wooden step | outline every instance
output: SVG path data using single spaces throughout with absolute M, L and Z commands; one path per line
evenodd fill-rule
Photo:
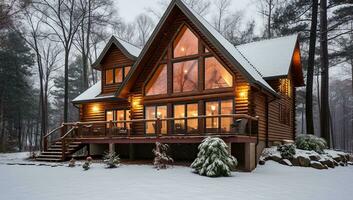
M 60 159 L 52 158 L 36 158 L 37 161 L 41 161 L 54 162 L 61 162 L 62 161 L 60 157 Z

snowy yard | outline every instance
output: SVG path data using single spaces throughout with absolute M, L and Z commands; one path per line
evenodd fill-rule
M 287 167 L 271 161 L 266 162 L 265 166 L 259 166 L 253 173 L 234 172 L 232 177 L 222 178 L 213 178 L 203 177 L 192 173 L 190 168 L 178 166 L 164 170 L 157 170 L 148 165 L 124 165 L 115 169 L 105 169 L 103 164 L 94 163 L 90 170 L 84 172 L 82 167 L 69 168 L 65 166 L 52 167 L 48 166 L 34 166 L 8 165 L 5 163 L 30 163 L 21 159 L 27 154 L 20 154 L 0 154 L 0 189 L 1 199 L 8 200 L 32 200 L 51 200 L 55 199 L 62 200 L 68 199 L 86 200 L 115 199 L 123 200 L 148 199 L 176 199 L 180 200 L 187 199 L 199 200 L 212 199 L 278 199 L 282 200 L 299 199 L 313 199 L 328 200 L 337 199 L 341 200 L 353 198 L 351 191 L 353 187 L 353 167 L 336 167 L 335 169 L 321 170 L 297 167 Z

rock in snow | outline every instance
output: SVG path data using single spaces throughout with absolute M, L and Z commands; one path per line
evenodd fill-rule
M 311 161 L 310 164 L 310 166 L 316 169 L 327 169 L 329 168 L 325 165 L 324 165 L 317 161 Z
M 293 166 L 293 164 L 291 163 L 292 162 L 287 159 L 281 159 L 279 162 L 280 164 L 289 166 Z
M 299 156 L 297 157 L 299 162 L 300 166 L 307 167 L 311 166 L 310 165 L 310 159 L 307 157 L 301 156 Z

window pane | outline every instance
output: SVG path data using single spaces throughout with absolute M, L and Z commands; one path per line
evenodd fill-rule
M 119 121 L 124 121 L 125 117 L 124 119 L 124 115 L 125 111 L 123 110 L 117 110 L 117 115 L 116 120 Z M 117 123 L 117 127 L 124 127 L 124 123 Z
M 157 117 L 163 119 L 163 118 L 167 118 L 167 106 L 158 106 L 157 109 Z M 166 134 L 167 132 L 167 122 L 165 121 L 162 122 L 162 127 L 161 132 L 162 134 Z
M 174 57 L 180 57 L 189 55 L 193 55 L 198 53 L 198 39 L 185 25 L 181 30 L 176 38 L 173 43 L 174 51 Z
M 197 133 L 198 125 L 198 119 L 196 118 L 194 119 L 188 119 L 187 122 L 187 132 L 190 133 Z M 198 104 L 187 104 L 187 117 L 194 117 L 198 116 Z
M 113 69 L 109 69 L 111 70 L 106 70 L 106 84 L 112 84 L 113 82 Z
M 149 106 L 151 107 L 146 107 L 145 109 L 145 113 L 146 119 L 155 119 L 155 106 Z M 155 123 L 153 122 L 146 122 L 146 134 L 151 134 L 155 133 L 153 124 Z
M 185 132 L 185 120 L 175 120 L 174 123 L 174 132 L 178 134 L 184 134 Z M 180 118 L 185 117 L 185 105 L 174 105 L 174 118 Z
M 167 92 L 167 66 L 164 64 L 159 66 L 152 78 L 148 83 L 146 87 L 146 95 L 151 95 L 166 94 Z
M 215 57 L 205 58 L 205 89 L 223 88 L 226 87 L 232 87 L 232 76 L 218 61 Z
M 106 121 L 113 121 L 113 111 L 106 111 Z M 107 123 L 107 127 L 109 128 L 109 123 Z
M 221 114 L 232 114 L 233 112 L 233 101 L 231 100 L 223 100 L 225 101 L 221 101 Z M 222 117 L 221 120 L 221 128 L 222 132 L 230 132 L 231 125 L 233 122 L 232 117 Z
M 128 73 L 130 72 L 131 66 L 127 66 L 129 67 L 125 67 L 124 71 L 125 69 L 124 74 L 124 78 L 127 77 Z
M 116 68 L 115 71 L 115 83 L 119 83 L 122 82 L 123 78 L 123 73 L 122 75 L 123 71 L 123 68 Z
M 190 61 L 175 63 L 173 66 L 173 91 L 174 93 L 179 92 L 196 91 L 197 90 L 198 82 L 198 61 L 196 60 L 192 60 Z
M 211 116 L 220 114 L 219 113 L 219 102 L 217 101 L 213 102 L 206 102 L 206 116 Z M 206 126 L 207 132 L 217 132 L 218 126 L 218 117 L 215 117 L 211 118 L 207 118 L 206 121 Z

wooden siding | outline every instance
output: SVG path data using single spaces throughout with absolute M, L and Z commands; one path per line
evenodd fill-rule
M 132 60 L 123 54 L 121 50 L 116 46 L 113 44 L 108 51 L 108 52 L 104 58 L 101 63 L 102 69 L 102 93 L 105 94 L 110 93 L 114 93 L 121 84 L 119 83 L 106 85 L 105 83 L 106 79 L 105 74 L 105 70 L 115 68 L 119 66 L 131 66 L 134 64 L 134 60 Z
M 118 101 L 100 102 L 88 103 L 80 105 L 80 120 L 81 122 L 100 121 L 104 121 L 105 119 L 105 111 L 107 110 L 120 109 L 130 109 L 130 105 L 128 101 L 126 100 L 123 101 L 119 100 L 121 101 L 116 100 Z
M 290 97 L 285 94 L 279 93 L 281 97 L 280 99 L 275 100 L 270 103 L 269 104 L 269 142 L 287 140 L 292 140 L 294 139 L 295 127 L 295 108 L 294 101 L 292 97 L 295 97 L 295 92 L 293 92 L 295 89 L 292 84 L 292 92 L 291 97 Z M 279 109 L 280 105 L 284 106 L 289 109 L 290 113 L 289 125 L 280 122 L 280 111 Z M 277 80 L 275 80 L 269 81 L 270 85 L 279 92 L 279 87 L 280 83 L 278 78 Z
M 259 130 L 258 131 L 260 140 L 265 140 L 266 138 L 266 125 L 267 127 L 266 120 L 266 96 L 262 93 L 259 91 L 252 93 L 252 100 L 254 103 L 254 114 L 252 114 L 259 117 L 258 126 Z

